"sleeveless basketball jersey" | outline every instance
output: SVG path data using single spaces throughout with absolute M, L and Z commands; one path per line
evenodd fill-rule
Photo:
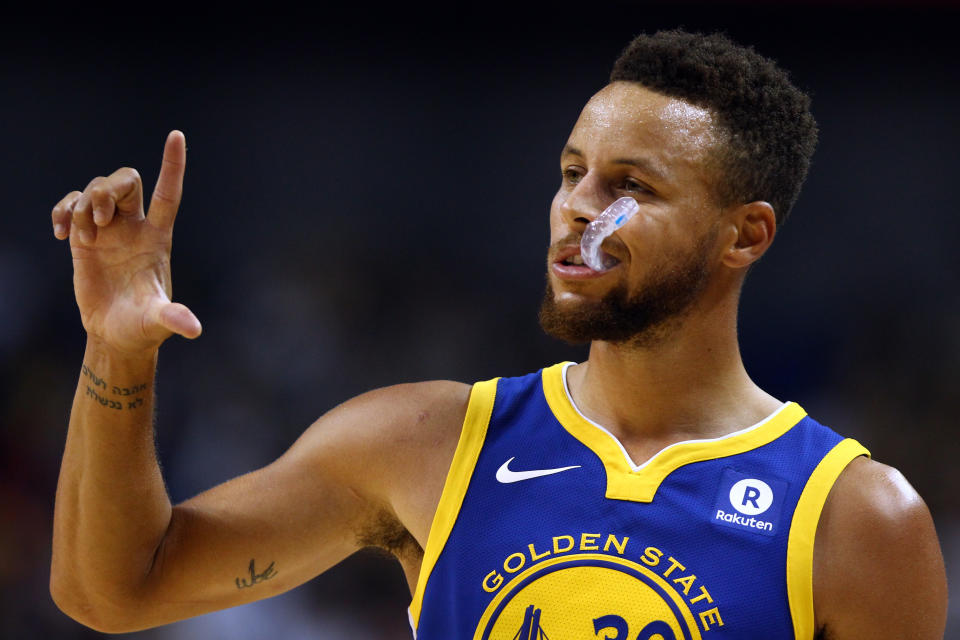
M 417 640 L 656 640 L 813 638 L 812 550 L 819 515 L 829 491 L 841 471 L 854 457 L 870 454 L 860 445 L 815 422 L 795 403 L 786 403 L 763 422 L 720 438 L 680 442 L 665 448 L 642 465 L 634 465 L 616 437 L 578 412 L 566 385 L 566 362 L 523 377 L 479 382 L 473 387 L 461 435 L 434 518 L 409 613 Z

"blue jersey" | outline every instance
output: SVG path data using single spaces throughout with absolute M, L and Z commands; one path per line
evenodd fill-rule
M 787 403 L 762 422 L 720 438 L 676 443 L 637 466 L 614 436 L 579 413 L 566 388 L 566 362 L 524 377 L 493 380 L 474 384 L 462 432 L 432 525 L 410 611 L 411 625 L 418 640 L 653 640 L 813 638 L 812 550 L 818 519 L 829 490 L 845 466 L 858 455 L 870 455 L 858 442 L 842 437 L 808 417 L 796 403 Z

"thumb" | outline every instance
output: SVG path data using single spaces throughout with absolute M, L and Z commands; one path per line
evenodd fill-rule
M 186 159 L 186 146 L 184 134 L 178 130 L 170 131 L 166 141 L 160 172 L 151 200 L 147 216 L 152 223 L 161 228 L 169 228 L 173 225 L 181 199 Z
M 159 324 L 169 331 L 180 335 L 189 339 L 193 339 L 199 336 L 203 330 L 200 322 L 194 314 L 183 304 L 170 302 L 164 305 L 158 310 L 157 320 Z

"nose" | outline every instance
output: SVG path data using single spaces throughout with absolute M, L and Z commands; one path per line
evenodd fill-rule
M 580 178 L 571 190 L 567 191 L 566 195 L 559 204 L 560 212 L 569 225 L 574 228 L 580 228 L 584 227 L 596 218 L 612 201 L 602 188 L 595 176 L 589 172 Z

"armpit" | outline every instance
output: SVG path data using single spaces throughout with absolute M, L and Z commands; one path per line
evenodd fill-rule
M 386 510 L 381 510 L 367 527 L 358 532 L 357 541 L 361 547 L 376 547 L 384 550 L 401 560 L 420 560 L 423 555 L 423 549 L 416 540 L 398 519 L 393 514 Z

